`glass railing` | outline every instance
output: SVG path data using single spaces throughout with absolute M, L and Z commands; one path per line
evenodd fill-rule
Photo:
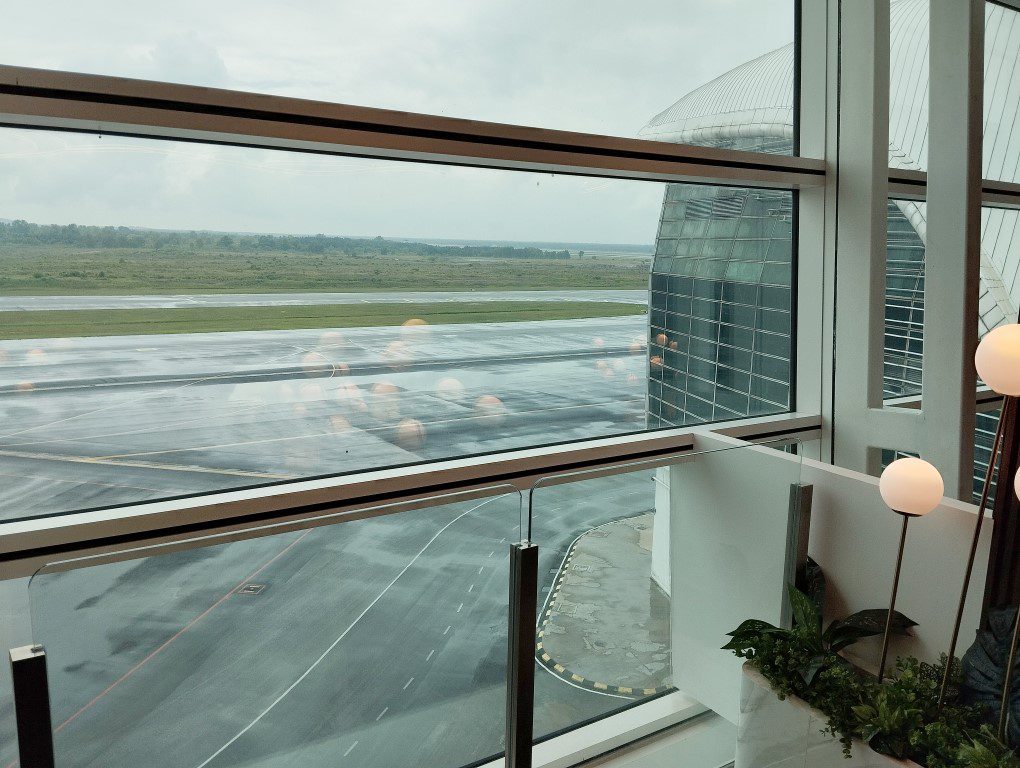
M 738 661 L 720 650 L 730 616 L 747 617 L 782 598 L 791 487 L 801 481 L 796 442 L 782 441 L 759 447 L 744 446 L 702 451 L 613 468 L 544 477 L 530 493 L 531 538 L 540 551 L 535 736 L 541 740 L 679 689 L 708 705 L 713 697 L 699 694 L 715 687 L 714 675 L 737 674 Z M 784 450 L 790 455 L 779 461 L 772 449 Z M 732 750 L 734 733 L 725 733 Z
M 501 758 L 506 746 L 509 711 L 526 698 L 508 661 L 509 626 L 520 590 L 508 576 L 510 548 L 524 538 L 539 549 L 537 572 L 527 581 L 535 598 L 534 657 L 533 737 L 536 743 L 661 696 L 684 696 L 692 714 L 712 709 L 722 716 L 711 758 L 732 756 L 740 661 L 720 650 L 726 632 L 749 615 L 780 623 L 793 555 L 791 489 L 801 481 L 795 443 L 732 447 L 728 438 L 698 437 L 706 449 L 542 478 L 533 484 L 526 507 L 517 489 L 505 485 L 437 498 L 410 507 L 382 507 L 249 531 L 55 563 L 43 567 L 30 582 L 33 641 L 45 648 L 56 764 L 60 768 L 351 766 L 459 768 Z M 0 768 L 15 764 L 17 746 L 0 744 Z M 532 617 L 523 616 L 524 654 L 509 658 L 529 659 Z
M 133 553 L 132 559 L 56 563 L 37 572 L 30 585 L 34 639 L 47 650 L 56 764 L 62 768 L 281 766 L 466 766 L 502 752 L 504 732 L 508 594 L 507 561 L 509 546 L 520 537 L 520 494 L 509 487 L 430 501 L 427 507 L 391 513 L 382 508 L 358 515 L 364 519 L 298 530 L 260 530 L 253 538 L 221 544 L 214 539 Z

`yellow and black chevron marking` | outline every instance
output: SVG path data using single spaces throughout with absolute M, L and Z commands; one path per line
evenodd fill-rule
M 570 671 L 553 659 L 544 647 L 544 633 L 558 602 L 562 583 L 573 559 L 577 545 L 583 535 L 571 546 L 558 574 L 547 602 L 544 614 L 540 617 L 536 639 L 536 660 L 544 667 L 559 677 L 576 685 L 597 692 L 627 696 L 635 699 L 658 694 L 671 690 L 671 686 L 660 686 L 652 688 L 638 688 L 611 685 L 586 678 Z

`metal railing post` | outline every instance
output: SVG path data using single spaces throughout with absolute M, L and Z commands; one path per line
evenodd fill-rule
M 510 580 L 506 729 L 506 768 L 531 768 L 533 735 L 538 567 L 538 545 L 526 542 L 510 546 Z
M 12 677 L 20 768 L 54 768 L 55 764 L 45 650 L 42 646 L 34 645 L 10 649 L 9 653 Z

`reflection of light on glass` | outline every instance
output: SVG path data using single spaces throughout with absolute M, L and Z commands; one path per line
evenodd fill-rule
M 39 348 L 35 348 L 28 351 L 26 354 L 27 361 L 31 364 L 40 364 L 44 362 L 46 355 L 45 351 Z
M 352 382 L 348 382 L 337 389 L 334 396 L 338 402 L 351 408 L 356 410 L 363 411 L 367 408 L 360 388 Z
M 8 353 L 4 350 L 0 348 L 0 364 L 6 363 L 8 359 Z
M 280 398 L 285 401 L 294 399 L 294 389 L 288 382 L 284 382 L 279 385 Z
M 17 384 L 17 390 L 20 392 L 31 392 L 34 388 L 34 384 L 29 381 L 22 381 Z
M 615 373 L 611 366 L 605 365 L 601 371 L 603 378 L 608 379 L 615 377 Z
M 620 372 L 624 370 L 626 366 L 624 362 L 617 358 L 612 361 L 612 366 L 615 371 Z
M 650 359 L 650 364 L 653 369 L 661 369 L 663 365 L 662 357 L 658 356 L 652 356 Z
M 350 422 L 344 415 L 335 414 L 330 417 L 330 423 L 333 430 L 338 433 L 344 433 L 349 431 L 353 428 Z
M 595 348 L 603 348 L 605 345 L 605 340 L 601 337 L 593 337 L 592 343 Z
M 630 373 L 627 378 L 627 382 L 630 384 L 635 384 L 639 381 L 639 377 L 636 374 Z
M 406 450 L 413 451 L 419 450 L 423 446 L 425 439 L 425 428 L 421 421 L 414 419 L 404 419 L 398 424 L 396 432 L 396 441 L 398 445 Z
M 396 421 L 399 415 L 398 388 L 390 382 L 382 381 L 372 385 L 371 392 L 373 398 L 372 405 L 372 415 L 380 421 Z
M 317 384 L 303 384 L 300 389 L 300 395 L 302 400 L 307 401 L 315 401 L 322 400 L 324 397 L 323 389 Z
M 347 343 L 346 339 L 343 334 L 337 331 L 329 331 L 321 334 L 318 345 L 321 349 L 341 349 L 346 347 Z
M 311 377 L 322 376 L 333 372 L 333 366 L 320 352 L 310 352 L 302 356 L 301 363 L 305 375 Z
M 497 397 L 493 395 L 484 395 L 477 399 L 475 405 L 475 410 L 478 417 L 485 423 L 492 425 L 496 425 L 502 423 L 506 413 L 506 408 L 502 401 Z
M 307 407 L 302 403 L 298 402 L 293 404 L 292 409 L 295 415 L 303 415 L 307 413 Z
M 49 344 L 52 349 L 59 350 L 67 350 L 73 348 L 73 341 L 68 338 L 58 338 L 50 341 Z
M 410 350 L 405 342 L 399 341 L 394 341 L 387 344 L 382 355 L 383 359 L 387 361 L 390 367 L 395 370 L 399 369 L 407 365 L 411 358 Z
M 350 369 L 349 365 L 345 362 L 338 362 L 333 365 L 333 376 L 346 376 L 350 374 Z
M 595 366 L 597 370 L 601 371 L 605 370 L 608 365 L 606 359 L 599 359 L 595 361 Z
M 635 337 L 632 341 L 630 345 L 629 349 L 631 353 L 641 353 L 645 347 L 645 343 L 644 339 L 639 337 Z
M 438 396 L 445 400 L 452 401 L 459 401 L 463 398 L 465 390 L 464 385 L 457 379 L 450 376 L 439 381 L 436 386 L 436 391 Z

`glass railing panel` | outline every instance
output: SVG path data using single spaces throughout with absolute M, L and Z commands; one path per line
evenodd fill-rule
M 546 478 L 533 489 L 530 503 L 532 539 L 540 548 L 535 737 L 540 740 L 676 690 L 712 709 L 732 692 L 733 707 L 738 703 L 739 660 L 719 650 L 738 621 L 752 616 L 780 621 L 789 548 L 790 488 L 801 481 L 797 443 L 785 442 L 698 451 L 665 459 Z
M 519 536 L 520 494 L 509 487 L 431 500 L 426 508 L 372 511 L 358 519 L 295 530 L 264 529 L 253 538 L 230 541 L 212 539 L 136 552 L 126 561 L 104 558 L 50 565 L 30 582 L 34 640 L 47 648 L 57 764 L 62 768 L 281 766 L 461 767 L 502 753 L 505 724 L 509 547 Z

